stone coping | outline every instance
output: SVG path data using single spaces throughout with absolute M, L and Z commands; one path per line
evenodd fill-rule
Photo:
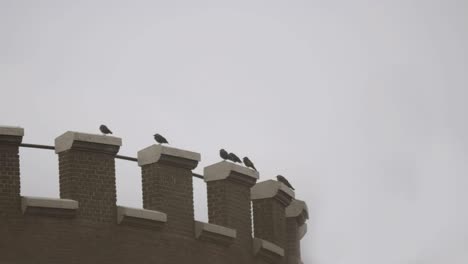
M 226 161 L 222 161 L 211 165 L 204 168 L 204 178 L 205 182 L 218 180 L 222 180 L 228 178 L 232 172 L 236 172 L 243 175 L 257 179 L 259 178 L 259 173 L 256 171 L 240 165 L 230 162 Z
M 267 181 L 260 182 L 254 185 L 251 189 L 251 199 L 253 200 L 260 199 L 269 198 L 273 197 L 277 195 L 279 191 L 282 191 L 288 195 L 293 198 L 295 197 L 295 192 L 291 189 L 282 183 L 274 180 L 265 180 Z
M 0 126 L 0 135 L 17 136 L 24 136 L 24 129 L 20 127 L 6 126 Z
M 160 160 L 161 156 L 164 155 L 175 157 L 182 158 L 195 161 L 200 161 L 201 157 L 200 153 L 193 152 L 185 150 L 169 147 L 157 144 L 153 145 L 139 151 L 138 154 L 138 165 L 141 166 L 149 164 L 155 163 Z
M 260 250 L 265 250 L 273 253 L 282 257 L 284 256 L 284 249 L 280 247 L 275 244 L 265 240 L 257 238 L 254 238 L 253 240 L 254 254 L 257 255 Z
M 231 238 L 236 238 L 237 234 L 236 230 L 222 226 L 209 223 L 202 222 L 196 221 L 195 223 L 195 227 L 196 237 L 198 238 L 202 233 L 203 232 L 208 232 L 224 236 Z
M 167 214 L 158 211 L 143 209 L 129 207 L 117 206 L 117 223 L 121 223 L 125 217 L 139 218 L 142 219 L 159 222 L 166 222 L 167 220 Z
M 308 209 L 307 205 L 304 201 L 300 200 L 293 200 L 289 206 L 287 207 L 286 208 L 286 217 L 296 217 L 300 215 L 304 210 L 306 214 L 306 218 L 308 218 Z
M 299 239 L 302 239 L 305 235 L 307 232 L 307 225 L 305 222 L 304 224 L 300 226 L 298 230 L 299 234 Z
M 66 199 L 48 198 L 38 197 L 22 196 L 21 199 L 21 205 L 23 213 L 27 210 L 28 207 L 52 208 L 57 209 L 63 209 L 74 210 L 78 209 L 78 202 L 74 200 Z
M 63 134 L 55 139 L 55 153 L 59 153 L 68 150 L 72 148 L 74 142 L 77 141 L 93 143 L 109 145 L 118 146 L 122 146 L 122 139 L 117 137 L 102 135 L 84 133 L 71 131 L 68 131 Z

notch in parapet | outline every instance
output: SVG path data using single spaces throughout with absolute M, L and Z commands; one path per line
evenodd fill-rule
M 286 209 L 287 239 L 286 258 L 288 264 L 294 264 L 299 263 L 301 258 L 300 245 L 300 240 L 303 238 L 307 231 L 307 224 L 304 222 L 309 218 L 309 214 L 307 206 L 305 202 L 300 200 L 293 200 L 290 205 Z
M 60 198 L 79 201 L 80 205 L 77 215 L 80 218 L 90 221 L 115 223 L 117 214 L 116 203 L 115 162 L 115 157 L 119 150 L 122 143 L 122 139 L 116 137 L 83 133 L 68 131 L 55 139 L 55 151 L 59 157 Z
M 60 199 L 37 197 L 33 197 L 23 196 L 21 200 L 21 207 L 23 214 L 31 214 L 48 216 L 61 217 L 75 217 L 78 207 L 78 202 L 73 200 L 65 199 Z
M 19 148 L 23 138 L 24 133 L 24 129 L 19 127 L 0 126 L 0 215 L 11 214 L 21 214 L 20 208 L 21 204 L 20 191 L 20 171 Z
M 291 202 L 295 195 L 293 190 L 282 183 L 274 180 L 267 180 L 256 184 L 251 190 L 251 196 L 253 203 L 254 226 L 255 236 L 256 238 L 260 238 L 271 242 L 282 248 L 286 248 L 286 216 L 285 214 L 286 208 Z
M 194 233 L 193 183 L 192 171 L 198 164 L 201 158 L 199 153 L 174 148 L 161 145 L 153 145 L 138 152 L 138 163 L 142 170 L 142 182 L 143 208 L 150 210 L 155 210 L 166 213 L 168 220 L 165 227 L 171 232 L 192 237 Z
M 208 207 L 209 223 L 215 224 L 234 229 L 237 231 L 237 237 L 234 243 L 240 246 L 250 250 L 252 243 L 251 213 L 250 189 L 260 176 L 258 172 L 236 164 L 225 161 L 222 161 L 204 168 L 204 179 L 207 184 Z

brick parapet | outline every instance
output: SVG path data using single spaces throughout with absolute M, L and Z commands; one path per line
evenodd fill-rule
M 19 164 L 18 147 L 21 142 L 16 135 L 9 135 L 8 144 L 4 144 L 0 136 L 0 157 L 7 156 L 15 160 L 7 169 L 17 174 L 17 185 L 11 183 L 3 190 L 14 191 L 17 202 L 6 202 L 11 211 L 2 211 L 4 215 L 15 221 L 6 221 L 0 216 L 0 263 L 147 263 L 170 264 L 188 263 L 247 264 L 281 263 L 285 258 L 269 242 L 283 250 L 284 256 L 288 256 L 289 248 L 265 239 L 260 245 L 253 243 L 251 209 L 251 188 L 259 177 L 257 172 L 235 164 L 220 165 L 215 173 L 205 172 L 208 193 L 209 223 L 196 222 L 193 218 L 193 200 L 192 171 L 200 159 L 199 155 L 189 152 L 179 155 L 172 148 L 163 150 L 155 161 L 142 164 L 142 172 L 144 209 L 121 207 L 116 205 L 115 182 L 115 158 L 122 141 L 113 137 L 70 132 L 62 142 L 55 145 L 59 158 L 60 199 L 23 197 L 23 204 L 19 192 Z M 278 197 L 276 206 L 284 206 L 284 197 Z M 305 227 L 296 225 L 299 239 Z M 299 223 L 299 218 L 295 217 L 294 223 Z M 158 146 L 163 149 L 168 147 Z

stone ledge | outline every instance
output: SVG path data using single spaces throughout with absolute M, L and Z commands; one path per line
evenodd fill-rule
M 75 144 L 75 142 L 79 142 L 92 143 L 112 146 L 119 147 L 123 144 L 121 138 L 116 137 L 93 134 L 84 133 L 71 131 L 68 131 L 63 134 L 55 139 L 55 153 L 59 153 L 71 149 Z
M 196 238 L 205 241 L 209 241 L 226 246 L 232 244 L 237 235 L 236 230 L 229 228 L 213 224 L 196 221 L 195 224 L 195 234 Z
M 218 180 L 222 180 L 228 178 L 234 172 L 251 178 L 256 181 L 259 177 L 259 173 L 251 169 L 226 161 L 222 161 L 209 166 L 204 168 L 204 178 L 205 182 L 213 181 Z
M 261 239 L 257 238 L 253 238 L 253 247 L 254 255 L 263 258 L 267 260 L 267 262 L 276 263 L 280 263 L 281 260 L 284 256 L 284 249 L 268 241 Z
M 300 226 L 298 230 L 299 234 L 299 239 L 302 239 L 305 235 L 307 232 L 307 225 L 305 222 L 304 224 Z
M 197 164 L 201 159 L 201 155 L 198 153 L 184 150 L 155 144 L 144 149 L 138 152 L 138 165 L 141 166 L 158 162 L 163 156 L 167 156 L 172 157 L 184 159 L 190 161 L 195 161 Z
M 284 193 L 291 198 L 295 198 L 295 192 L 282 183 L 274 180 L 268 180 L 261 182 L 254 185 L 251 190 L 251 198 L 252 200 L 269 198 L 275 197 L 279 193 L 283 192 Z
M 74 200 L 64 199 L 49 198 L 35 197 L 31 197 L 23 196 L 21 199 L 21 207 L 23 214 L 34 214 L 54 216 L 71 217 L 75 216 L 78 208 L 78 202 Z
M 11 136 L 24 136 L 24 129 L 20 127 L 6 126 L 0 126 L 0 135 Z
M 137 226 L 157 227 L 161 227 L 167 220 L 167 214 L 158 211 L 142 209 L 134 208 L 129 207 L 117 206 L 117 224 L 123 224 Z
M 293 200 L 289 206 L 287 207 L 285 212 L 287 218 L 296 218 L 297 221 L 299 225 L 302 225 L 309 217 L 307 204 L 303 201 L 301 200 Z

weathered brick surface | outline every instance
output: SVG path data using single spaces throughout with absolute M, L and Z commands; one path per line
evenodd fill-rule
M 19 214 L 20 196 L 20 174 L 19 145 L 21 143 L 22 137 L 14 136 L 0 136 L 0 217 L 5 221 L 7 216 L 11 216 Z
M 108 153 L 77 150 L 72 149 L 59 153 L 60 197 L 66 199 L 71 199 L 79 202 L 78 217 L 92 221 L 103 222 L 116 222 L 116 195 L 115 172 L 115 164 L 114 155 Z
M 228 227 L 237 230 L 237 238 L 234 244 L 241 247 L 251 249 L 252 247 L 252 230 L 250 189 L 251 185 L 246 185 L 226 178 L 228 179 L 207 182 L 208 208 L 209 222 L 215 224 Z
M 193 236 L 194 232 L 193 186 L 193 180 L 191 170 L 184 168 L 176 167 L 172 165 L 155 163 L 142 166 L 143 208 L 163 212 L 167 214 L 168 221 L 165 227 L 170 231 L 182 235 Z
M 287 241 L 287 245 L 285 249 L 286 254 L 285 255 L 287 263 L 288 264 L 298 264 L 301 258 L 300 249 L 300 242 L 298 230 L 298 223 L 296 218 L 286 218 L 286 227 Z
M 283 250 L 286 246 L 286 228 L 285 205 L 276 199 L 274 198 L 268 198 L 266 199 L 262 199 L 254 200 L 253 203 L 254 227 L 255 237 L 263 239 L 271 242 L 283 248 Z

